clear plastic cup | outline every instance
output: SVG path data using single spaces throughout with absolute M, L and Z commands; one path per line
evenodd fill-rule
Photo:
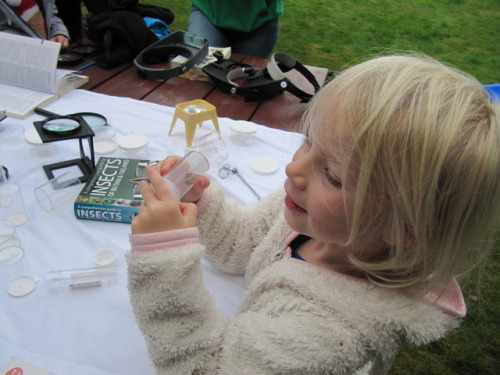
M 44 144 L 35 127 L 25 132 L 24 136 L 26 141 L 30 146 L 30 152 L 33 156 L 42 158 L 43 157 L 48 157 L 53 155 L 58 152 L 58 148 L 55 142 L 50 142 Z
M 0 273 L 2 280 L 3 286 L 8 294 L 14 297 L 19 297 L 24 296 L 32 292 L 35 288 L 37 284 L 37 279 L 33 276 L 29 265 L 25 257 L 23 248 L 19 246 L 10 246 L 0 249 Z
M 29 218 L 25 206 L 23 195 L 20 186 L 17 184 L 9 182 L 0 184 L 0 219 L 10 221 L 15 226 L 21 226 L 28 222 Z
M 256 132 L 257 132 L 257 125 L 251 122 L 245 121 L 234 121 L 230 126 L 231 131 L 231 135 L 230 139 L 232 143 L 238 146 L 244 147 L 248 147 L 253 145 Z
M 228 149 L 221 135 L 218 132 L 214 131 L 202 136 L 198 139 L 197 146 L 197 151 L 202 152 L 209 161 L 212 167 L 219 168 L 222 164 L 228 157 Z
M 34 194 L 39 204 L 45 211 L 50 212 L 69 203 L 74 201 L 79 193 L 83 185 L 77 175 L 71 171 L 67 172 L 55 177 L 47 182 L 39 186 L 34 189 Z
M 179 163 L 175 165 L 175 167 L 167 173 L 164 177 L 172 191 L 178 201 L 189 191 L 194 184 L 195 180 L 198 175 L 206 173 L 208 170 L 210 165 L 206 157 L 201 153 L 197 151 L 190 151 L 185 157 L 181 159 Z
M 8 181 L 7 170 L 4 166 L 0 165 L 0 184 L 7 183 Z
M 4 248 L 4 244 L 8 243 L 10 239 L 14 236 L 15 230 L 14 226 L 10 221 L 4 220 L 0 220 L 0 248 Z

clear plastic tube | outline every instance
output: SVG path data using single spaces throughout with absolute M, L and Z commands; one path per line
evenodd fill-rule
M 164 176 L 166 182 L 167 182 L 178 202 L 186 194 L 193 185 L 197 176 L 208 171 L 209 167 L 209 163 L 206 157 L 200 152 L 196 151 L 192 151 L 182 158 L 177 165 Z
M 52 291 L 58 291 L 66 289 L 76 289 L 94 287 L 116 283 L 117 279 L 117 273 L 116 266 L 110 266 L 108 267 L 100 267 L 81 269 L 62 270 L 54 271 L 49 271 L 46 276 L 48 288 Z

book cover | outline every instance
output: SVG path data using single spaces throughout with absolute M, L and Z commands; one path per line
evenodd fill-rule
M 91 176 L 77 197 L 74 204 L 74 215 L 80 219 L 127 223 L 131 223 L 132 219 L 137 213 L 142 200 L 138 182 L 142 179 L 146 177 L 145 168 L 148 164 L 153 166 L 157 161 L 124 158 L 100 157 Z

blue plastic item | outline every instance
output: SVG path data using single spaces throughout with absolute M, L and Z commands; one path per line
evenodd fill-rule
M 166 23 L 163 21 L 155 18 L 147 17 L 143 17 L 144 21 L 149 28 L 156 34 L 159 39 L 162 39 L 167 36 L 171 34 L 171 32 L 168 27 Z
M 484 85 L 484 86 L 488 92 L 492 101 L 496 101 L 500 102 L 500 84 L 492 84 L 488 85 Z

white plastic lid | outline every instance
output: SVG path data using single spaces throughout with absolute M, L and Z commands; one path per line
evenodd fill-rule
M 22 242 L 20 238 L 15 235 L 13 235 L 2 243 L 1 238 L 0 239 L 1 248 L 12 247 L 20 247 L 22 244 Z M 1 254 L 0 256 L 0 264 L 3 260 Z
M 145 135 L 137 134 L 130 134 L 120 138 L 118 141 L 118 145 L 122 148 L 128 150 L 133 150 L 138 149 L 144 147 L 148 144 L 149 140 L 148 139 Z
M 98 126 L 92 129 L 95 135 L 95 139 L 99 141 L 106 140 L 110 139 L 114 137 L 116 133 L 115 129 L 110 126 Z
M 257 128 L 256 124 L 251 122 L 245 121 L 233 121 L 230 126 L 231 130 L 232 130 L 239 133 L 249 134 L 253 134 L 257 132 Z
M 24 136 L 27 143 L 35 145 L 38 145 L 43 144 L 43 143 L 39 135 L 39 134 L 35 128 L 34 128 L 25 132 Z
M 116 256 L 114 252 L 111 250 L 106 250 L 108 249 L 100 251 L 95 255 L 95 262 L 97 266 L 110 266 L 116 263 Z
M 24 254 L 24 252 L 22 248 L 18 246 L 12 245 L 5 246 L 5 242 L 4 244 L 2 244 L 3 248 L 0 252 L 0 264 L 3 265 L 12 265 L 16 263 L 23 258 Z
M 118 147 L 117 143 L 111 140 L 101 140 L 94 143 L 94 150 L 95 154 L 110 154 L 114 152 Z
M 37 285 L 37 281 L 33 278 L 29 276 L 20 276 L 9 283 L 7 287 L 7 293 L 12 296 L 17 297 L 25 296 L 33 291 Z
M 254 171 L 261 174 L 266 174 L 266 175 L 275 173 L 278 169 L 279 167 L 277 162 L 273 159 L 269 157 L 255 157 L 249 161 L 249 167 Z

